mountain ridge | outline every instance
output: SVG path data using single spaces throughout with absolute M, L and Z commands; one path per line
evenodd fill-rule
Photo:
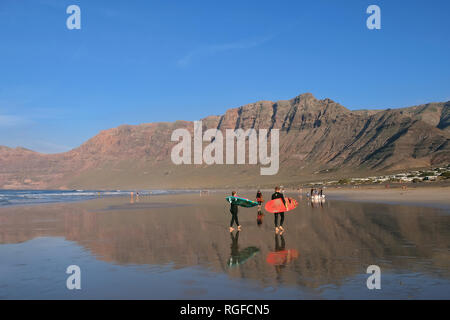
M 243 165 L 188 165 L 174 166 L 170 159 L 171 148 L 176 144 L 169 139 L 174 129 L 184 128 L 193 132 L 193 122 L 181 120 L 170 122 L 145 123 L 138 125 L 123 125 L 102 131 L 78 147 L 66 152 L 57 154 L 43 154 L 23 148 L 0 147 L 0 188 L 152 188 L 156 186 L 168 188 L 255 186 L 277 183 L 294 183 L 320 178 L 326 179 L 355 174 L 365 174 L 431 166 L 450 162 L 450 102 L 436 102 L 404 108 L 380 110 L 350 110 L 328 98 L 318 100 L 310 93 L 305 93 L 288 100 L 270 101 L 263 100 L 227 110 L 222 115 L 208 116 L 202 119 L 203 129 L 216 128 L 222 131 L 229 129 L 280 129 L 280 172 L 274 176 L 259 176 L 259 166 Z M 332 174 L 316 176 L 313 172 L 332 172 Z

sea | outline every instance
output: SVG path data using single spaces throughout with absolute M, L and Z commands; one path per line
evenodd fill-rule
M 130 196 L 131 192 L 139 192 L 139 195 L 143 196 L 185 193 L 198 192 L 195 190 L 119 190 L 0 190 L 0 207 L 15 205 L 26 205 L 52 203 L 81 201 L 93 199 L 99 197 L 109 197 Z

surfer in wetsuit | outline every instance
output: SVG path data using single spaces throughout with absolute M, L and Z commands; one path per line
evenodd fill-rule
M 238 218 L 238 206 L 236 203 L 236 201 L 230 200 L 230 212 L 232 215 L 232 217 L 230 223 L 230 232 L 234 231 L 233 224 L 236 223 L 239 232 L 241 230 L 241 226 L 239 225 Z M 232 196 L 235 197 L 236 197 L 237 193 L 236 191 L 232 191 Z
M 278 233 L 279 231 L 283 232 L 284 230 L 283 226 L 284 220 L 284 212 L 278 212 L 274 214 L 275 232 Z M 280 191 L 280 187 L 276 186 L 278 187 L 275 187 L 275 192 L 272 196 L 272 200 L 280 198 L 281 200 L 282 198 L 283 203 L 286 207 L 287 210 L 287 206 L 286 201 L 283 194 Z M 278 215 L 280 215 L 280 223 L 278 226 Z

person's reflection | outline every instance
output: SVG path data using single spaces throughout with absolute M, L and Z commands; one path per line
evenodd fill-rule
M 234 267 L 242 264 L 253 257 L 254 256 L 259 252 L 259 248 L 252 246 L 246 248 L 242 250 L 239 250 L 238 239 L 239 241 L 239 232 L 236 232 L 235 236 L 231 231 L 230 235 L 231 239 L 231 252 L 230 257 L 228 261 L 228 267 Z
M 239 247 L 238 243 L 239 237 L 239 231 L 237 231 L 235 235 L 231 232 L 230 234 L 231 240 L 231 253 L 230 258 L 228 264 L 230 266 L 237 265 L 239 262 Z
M 257 224 L 260 228 L 263 222 L 264 214 L 260 211 L 258 211 L 257 216 Z
M 310 203 L 311 207 L 314 208 L 323 208 L 324 206 L 325 199 L 324 201 L 324 199 L 320 199 L 318 200 L 311 200 L 308 204 Z
M 294 260 L 298 258 L 299 254 L 297 250 L 293 249 L 286 249 L 286 242 L 284 236 L 276 234 L 275 237 L 275 251 L 271 252 L 267 255 L 266 262 L 274 266 L 278 277 L 280 276 L 283 269 Z

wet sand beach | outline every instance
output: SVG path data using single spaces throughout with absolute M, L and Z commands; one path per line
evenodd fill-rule
M 421 206 L 348 201 L 333 199 L 320 203 L 312 203 L 296 194 L 292 194 L 300 203 L 296 210 L 286 214 L 285 226 L 286 232 L 281 236 L 274 234 L 273 214 L 265 213 L 262 224 L 257 225 L 257 208 L 239 208 L 239 219 L 244 230 L 230 234 L 227 229 L 231 218 L 228 204 L 224 199 L 227 193 L 215 192 L 209 195 L 185 194 L 141 197 L 140 201 L 131 203 L 129 197 L 103 198 L 83 202 L 9 207 L 0 208 L 0 299 L 299 299 L 424 299 L 433 298 L 448 299 L 450 290 L 450 210 Z M 366 285 L 368 265 L 379 265 L 382 272 L 382 290 L 369 290 Z M 67 290 L 65 269 L 70 265 L 78 265 L 81 270 L 81 290 Z M 253 192 L 242 192 L 240 196 L 254 198 Z
M 436 187 L 432 186 L 426 187 L 409 187 L 403 188 L 399 187 L 393 188 L 385 188 L 384 186 L 374 187 L 360 186 L 356 188 L 352 187 L 332 188 L 327 188 L 325 193 L 335 199 L 369 202 L 397 204 L 438 207 L 446 209 L 450 209 L 450 186 L 442 186 Z

